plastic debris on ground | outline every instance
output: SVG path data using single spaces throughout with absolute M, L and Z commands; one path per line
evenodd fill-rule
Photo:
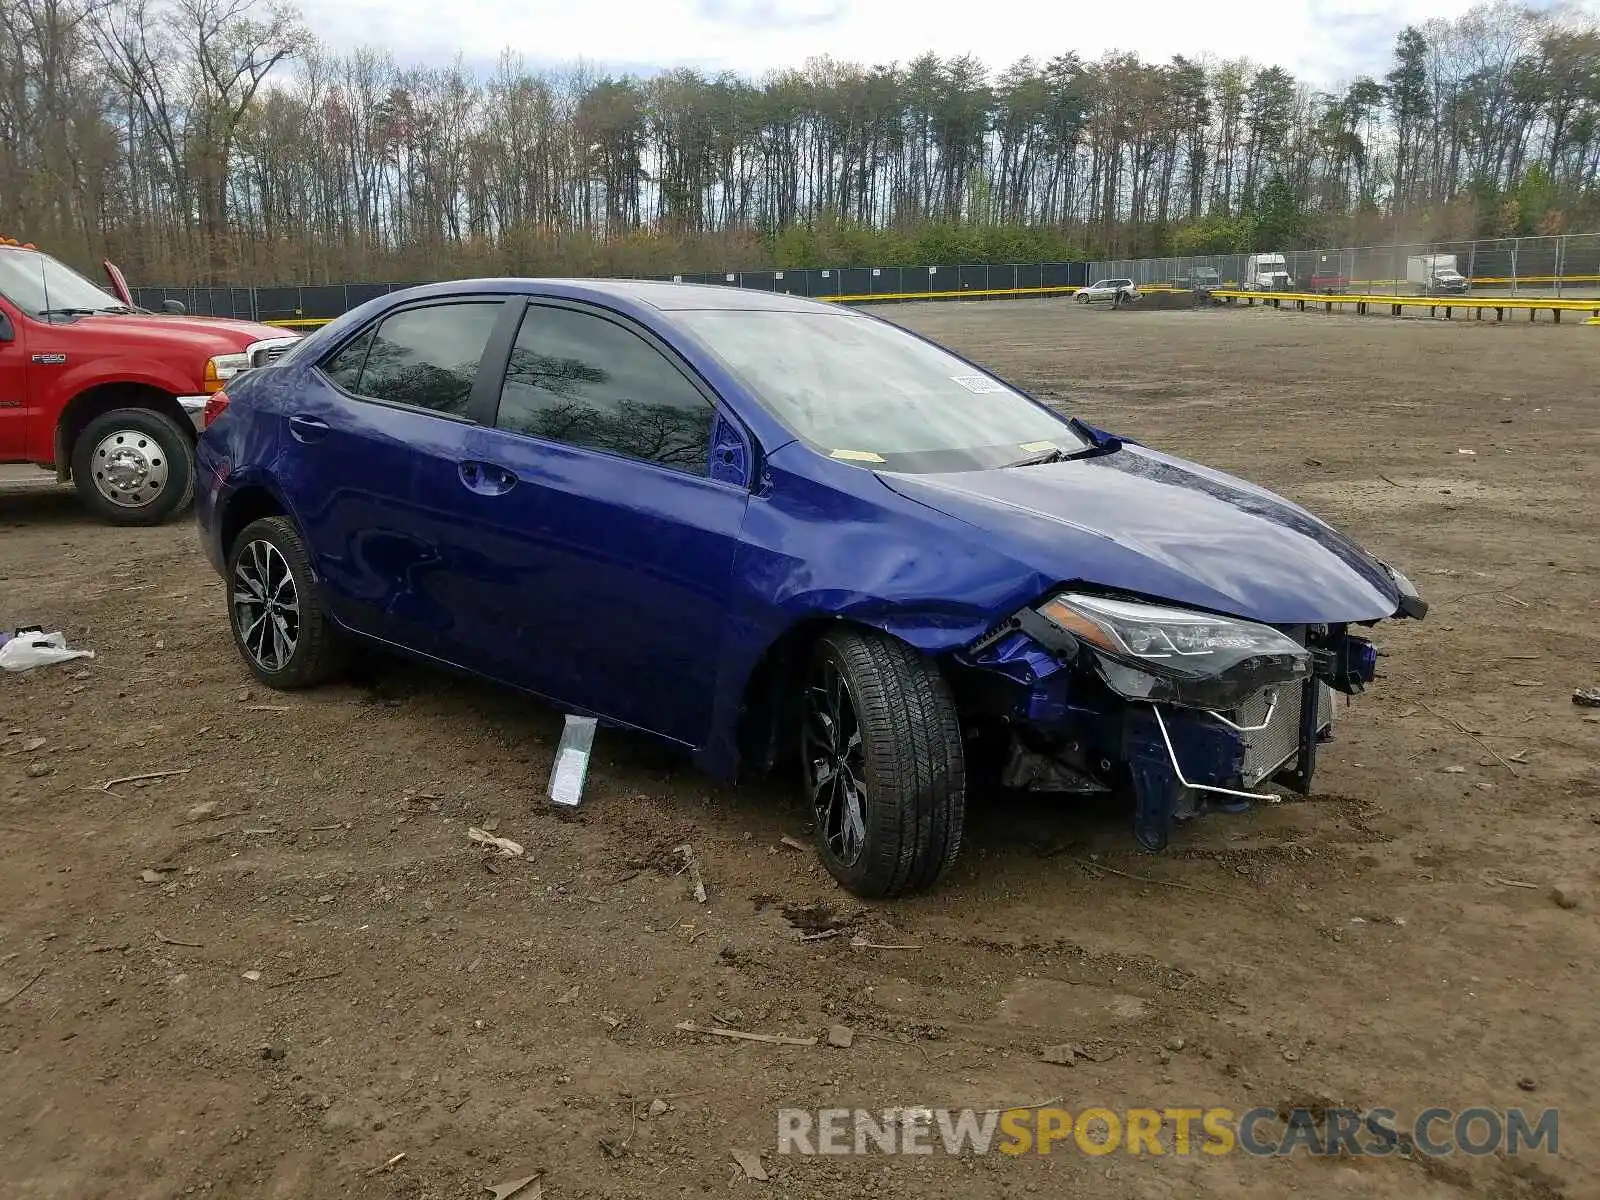
M 498 849 L 501 855 L 507 857 L 522 857 L 526 850 L 522 845 L 508 838 L 499 837 L 485 830 L 475 827 L 468 827 L 467 834 L 469 840 L 482 845 Z
M 20 629 L 13 636 L 0 635 L 0 669 L 13 672 L 25 671 L 39 666 L 50 665 L 79 658 L 94 658 L 95 651 L 68 649 L 63 632 L 44 633 L 40 629 Z
M 556 752 L 547 794 L 551 803 L 566 807 L 577 807 L 581 801 L 598 719 L 568 714 Z

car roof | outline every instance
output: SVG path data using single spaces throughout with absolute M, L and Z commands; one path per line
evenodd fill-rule
M 840 312 L 837 306 L 785 293 L 746 288 L 652 280 L 573 278 L 490 278 L 457 280 L 405 290 L 407 298 L 458 293 L 464 290 L 495 290 L 582 300 L 630 302 L 666 312 L 692 310 L 753 310 L 807 312 Z

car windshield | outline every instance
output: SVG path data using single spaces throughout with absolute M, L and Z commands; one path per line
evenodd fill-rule
M 0 292 L 13 304 L 31 316 L 37 317 L 48 312 L 70 313 L 77 312 L 126 311 L 121 302 L 57 260 L 37 251 L 7 248 L 0 250 Z
M 922 472 L 984 469 L 1006 465 L 1056 450 L 1072 453 L 1088 445 L 1064 418 L 1040 406 L 1012 388 L 946 352 L 887 322 L 848 312 L 697 310 L 674 313 L 676 322 L 693 334 L 795 435 L 823 453 L 843 460 L 899 471 Z

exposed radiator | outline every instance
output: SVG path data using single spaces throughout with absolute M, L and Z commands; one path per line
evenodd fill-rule
M 1277 703 L 1265 728 L 1241 735 L 1246 745 L 1242 778 L 1243 786 L 1252 787 L 1269 778 L 1298 756 L 1304 686 L 1299 682 L 1277 688 Z M 1270 689 L 1257 694 L 1228 716 L 1236 724 L 1247 727 L 1261 724 L 1268 712 Z M 1318 731 L 1327 728 L 1333 720 L 1332 692 L 1327 684 L 1318 682 L 1316 690 L 1318 701 Z

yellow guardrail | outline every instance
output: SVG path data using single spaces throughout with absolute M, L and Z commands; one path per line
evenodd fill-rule
M 1529 311 L 1531 316 L 1538 311 L 1551 311 L 1558 323 L 1562 312 L 1590 312 L 1596 319 L 1587 324 L 1600 324 L 1600 297 L 1584 298 L 1393 295 L 1367 293 L 1260 292 L 1228 287 L 1211 289 L 1210 296 L 1231 301 L 1242 300 L 1280 306 L 1287 301 L 1300 309 L 1319 304 L 1331 312 L 1334 305 L 1355 305 L 1359 314 L 1371 307 L 1389 305 L 1396 316 L 1408 308 L 1445 309 L 1448 317 L 1456 308 L 1474 310 L 1480 320 L 1484 310 L 1495 309 L 1497 319 L 1503 320 L 1506 311 Z M 928 300 L 1040 297 L 1075 294 L 1084 289 L 1074 286 L 1053 286 L 995 289 L 969 289 L 960 291 L 869 293 L 811 297 L 819 301 L 837 303 L 898 302 Z M 330 323 L 334 318 L 296 317 L 264 319 L 265 325 L 293 329 L 313 329 Z M 1190 290 L 1164 285 L 1142 285 L 1139 290 L 1148 293 L 1184 294 Z
M 1481 321 L 1484 310 L 1495 310 L 1497 320 L 1503 320 L 1506 312 L 1527 311 L 1531 321 L 1539 311 L 1550 311 L 1556 323 L 1560 323 L 1562 312 L 1586 312 L 1600 319 L 1600 297 L 1584 299 L 1511 297 L 1435 296 L 1396 296 L 1376 294 L 1334 294 L 1291 292 L 1258 292 L 1239 289 L 1216 289 L 1211 292 L 1212 297 L 1228 300 L 1246 300 L 1253 305 L 1256 301 L 1282 308 L 1287 301 L 1303 312 L 1310 305 L 1322 305 L 1331 313 L 1336 305 L 1355 305 L 1358 313 L 1364 314 L 1371 307 L 1389 306 L 1393 315 L 1401 315 L 1406 308 L 1428 308 L 1432 313 L 1444 308 L 1446 317 L 1452 316 L 1454 308 L 1474 311 Z
M 1076 286 L 1063 286 L 990 289 L 967 289 L 956 291 L 850 294 L 809 297 L 822 302 L 843 303 L 891 302 L 964 298 L 1025 297 L 1039 297 L 1057 295 L 1073 295 L 1082 289 Z M 274 327 L 289 328 L 314 328 L 331 323 L 334 318 L 297 317 L 264 319 L 261 323 Z M 1141 291 L 1178 291 L 1182 289 L 1162 287 L 1144 287 Z
M 1475 276 L 1469 277 L 1469 283 L 1475 286 L 1496 286 L 1547 285 L 1600 282 L 1600 275 L 1591 274 L 1570 275 L 1539 275 L 1511 277 Z M 1352 279 L 1347 280 L 1348 285 L 1375 288 L 1417 286 L 1406 279 Z
M 967 289 L 955 291 L 847 294 L 810 297 L 821 302 L 842 303 L 891 302 L 964 298 L 1025 297 L 1039 297 L 1057 295 L 1073 295 L 1082 289 L 1075 285 L 995 289 Z M 261 322 L 270 326 L 286 328 L 314 328 L 331 323 L 334 318 L 287 317 L 267 319 Z M 1144 287 L 1141 291 L 1177 291 L 1181 289 L 1161 287 Z

